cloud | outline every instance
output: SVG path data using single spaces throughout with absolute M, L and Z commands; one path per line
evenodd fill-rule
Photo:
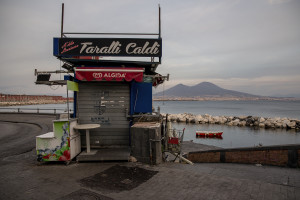
M 268 3 L 271 4 L 278 4 L 290 2 L 292 0 L 268 0 Z
M 162 64 L 157 68 L 157 72 L 165 75 L 170 73 L 171 81 L 166 83 L 166 87 L 180 83 L 195 84 L 205 80 L 240 91 L 258 94 L 271 93 L 277 89 L 277 93 L 299 93 L 297 76 L 300 72 L 300 37 L 299 13 L 300 1 L 268 0 L 263 1 L 259 0 L 249 1 L 230 0 L 226 1 L 219 0 L 163 1 L 144 1 L 134 0 L 124 1 L 118 0 L 105 2 L 94 0 L 88 2 L 65 0 L 65 25 L 64 30 L 70 32 L 140 32 L 145 33 L 158 32 L 158 3 L 161 3 L 162 15 L 162 27 L 163 49 Z M 52 54 L 52 38 L 60 35 L 61 1 L 43 1 L 29 0 L 27 1 L 0 1 L 0 44 L 0 75 L 1 91 L 22 91 L 30 93 L 39 92 L 43 93 L 54 92 L 46 87 L 34 85 L 35 78 L 33 74 L 33 69 L 46 70 L 58 70 L 61 64 Z

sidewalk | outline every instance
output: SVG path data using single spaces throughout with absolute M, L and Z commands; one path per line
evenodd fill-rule
M 67 166 L 62 163 L 48 163 L 40 165 L 37 164 L 34 146 L 31 142 L 31 151 L 24 152 L 20 152 L 16 154 L 4 155 L 0 158 L 0 199 L 112 199 L 153 199 L 157 200 L 162 199 L 240 199 L 300 199 L 300 170 L 296 169 L 265 166 L 217 163 L 199 164 L 192 165 L 173 163 L 166 163 L 156 166 L 151 166 L 138 163 L 116 162 L 87 162 L 78 163 L 74 162 Z M 4 118 L 7 120 L 26 120 L 30 122 L 29 115 L 23 116 L 4 116 L 0 114 L 0 128 L 7 126 L 8 122 L 1 122 Z M 20 141 L 16 143 L 17 137 L 13 140 L 9 140 L 9 134 L 6 132 L 0 141 L 0 145 L 2 145 L 3 138 L 13 151 L 19 145 L 27 141 Z M 51 116 L 45 117 L 41 117 L 31 116 L 36 122 L 40 122 L 43 127 L 47 127 L 47 120 L 51 120 Z M 35 134 L 43 129 L 36 127 L 32 125 L 28 127 L 33 129 Z M 210 148 L 204 145 L 201 147 L 196 145 L 197 148 Z M 187 142 L 188 147 L 184 149 L 190 149 L 192 145 Z M 20 139 L 23 133 L 22 131 L 18 133 Z M 25 125 L 23 124 L 14 124 L 14 126 Z M 34 135 L 32 139 L 34 142 Z

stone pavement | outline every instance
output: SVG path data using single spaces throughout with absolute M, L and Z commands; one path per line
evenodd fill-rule
M 78 163 L 74 162 L 67 166 L 62 163 L 48 163 L 40 165 L 37 164 L 34 146 L 32 146 L 31 151 L 21 152 L 9 155 L 3 155 L 0 159 L 0 199 L 114 199 L 153 199 L 157 200 L 162 199 L 240 199 L 300 199 L 300 170 L 296 169 L 267 166 L 246 165 L 238 164 L 215 163 L 199 164 L 191 165 L 167 162 L 157 166 L 151 166 L 139 163 L 117 162 L 86 162 Z M 90 187 L 89 185 L 83 184 L 82 180 L 88 180 L 92 177 L 94 180 L 107 178 L 108 182 L 102 184 L 115 185 L 121 185 L 123 189 L 108 189 L 100 184 L 96 187 Z M 145 176 L 147 171 L 157 171 L 149 178 L 131 187 L 125 185 L 132 186 L 135 178 L 134 171 L 141 168 Z M 125 167 L 132 170 L 133 175 L 127 174 L 127 178 L 123 178 L 124 174 L 110 174 L 107 172 L 116 166 Z M 22 143 L 16 143 L 16 136 L 13 141 L 8 139 L 9 133 L 1 133 L 0 146 L 4 138 L 6 143 L 10 144 L 12 151 Z M 4 125 L 6 128 L 8 122 L 2 123 L 3 118 L 19 121 L 24 120 L 24 117 L 4 117 L 0 115 L 0 131 Z M 43 126 L 48 127 L 46 117 L 41 117 L 41 122 Z M 120 180 L 108 178 L 112 175 L 116 178 L 119 176 Z M 38 116 L 33 119 L 38 123 Z M 34 128 L 34 135 L 38 129 Z M 18 134 L 22 137 L 22 131 Z M 25 119 L 29 120 L 28 115 Z M 4 130 L 8 131 L 9 127 Z
M 274 167 L 261 167 L 244 165 L 230 164 L 197 164 L 193 166 L 181 164 L 168 163 L 152 168 L 159 171 L 157 175 L 144 184 L 130 191 L 109 195 L 115 199 L 273 199 L 298 199 L 300 194 L 300 171 L 293 169 L 285 169 Z
M 88 193 L 93 193 L 99 199 L 104 199 L 100 197 L 116 199 L 271 199 L 299 199 L 300 195 L 300 172 L 296 169 L 292 169 L 275 167 L 255 166 L 232 164 L 196 164 L 192 166 L 185 164 L 171 163 L 167 163 L 157 166 L 150 166 L 137 163 L 73 163 L 67 166 L 55 163 L 38 166 L 33 162 L 24 164 L 24 159 L 29 159 L 32 155 L 14 157 L 14 161 L 6 159 L 6 165 L 0 167 L 1 171 L 0 174 L 1 180 L 0 187 L 1 189 L 0 194 L 2 199 L 74 199 L 67 196 L 73 193 L 85 191 Z M 80 182 L 82 179 L 93 176 L 110 168 L 116 165 L 130 167 L 135 167 L 158 172 L 157 174 L 145 182 L 130 190 L 117 191 L 107 190 L 103 187 L 93 188 L 84 186 Z

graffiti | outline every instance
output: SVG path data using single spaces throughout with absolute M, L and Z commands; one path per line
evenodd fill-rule
M 109 91 L 101 91 L 103 90 L 100 91 L 96 93 L 92 93 L 92 96 L 97 97 L 101 97 L 101 99 L 105 99 L 104 98 L 109 96 Z
M 40 143 L 43 142 L 42 146 L 46 146 L 49 148 L 41 149 L 37 149 L 37 160 L 40 161 L 66 161 L 70 159 L 70 147 L 69 128 L 69 123 L 67 122 L 61 126 L 61 130 L 60 131 L 59 127 L 55 127 L 56 134 L 62 136 L 59 138 L 55 138 L 50 140 L 44 141 L 39 141 Z M 59 126 L 61 125 L 59 124 L 55 126 Z M 42 144 L 36 144 L 39 146 Z
M 95 94 L 95 96 L 100 97 L 100 101 L 97 101 L 95 105 L 94 106 L 94 112 L 99 115 L 103 115 L 105 113 L 106 109 L 106 105 L 107 101 L 105 101 L 105 97 L 108 97 L 109 95 L 109 91 L 100 91 L 100 92 Z
M 106 106 L 100 99 L 99 103 L 98 101 L 94 107 L 94 112 L 98 114 L 99 115 L 101 115 L 105 113 L 106 109 Z
M 91 117 L 91 121 L 95 123 L 104 124 L 110 124 L 110 118 L 108 117 Z

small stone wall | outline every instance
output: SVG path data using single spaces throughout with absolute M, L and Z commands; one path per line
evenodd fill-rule
M 188 153 L 187 158 L 191 161 L 195 163 L 232 163 L 251 164 L 255 164 L 270 165 L 288 167 L 300 167 L 300 145 L 289 145 L 287 146 L 268 146 L 264 147 L 242 148 L 229 149 L 213 150 L 206 151 L 192 152 Z
M 214 116 L 206 114 L 204 115 L 196 115 L 188 113 L 185 113 L 181 114 L 169 114 L 168 117 L 168 121 L 175 122 L 193 123 L 200 124 L 222 124 L 230 126 L 245 126 L 265 128 L 274 128 L 293 129 L 300 130 L 300 120 L 296 119 L 284 118 L 277 117 L 273 118 L 269 118 L 250 116 Z M 165 118 L 166 117 L 166 113 L 161 115 Z

